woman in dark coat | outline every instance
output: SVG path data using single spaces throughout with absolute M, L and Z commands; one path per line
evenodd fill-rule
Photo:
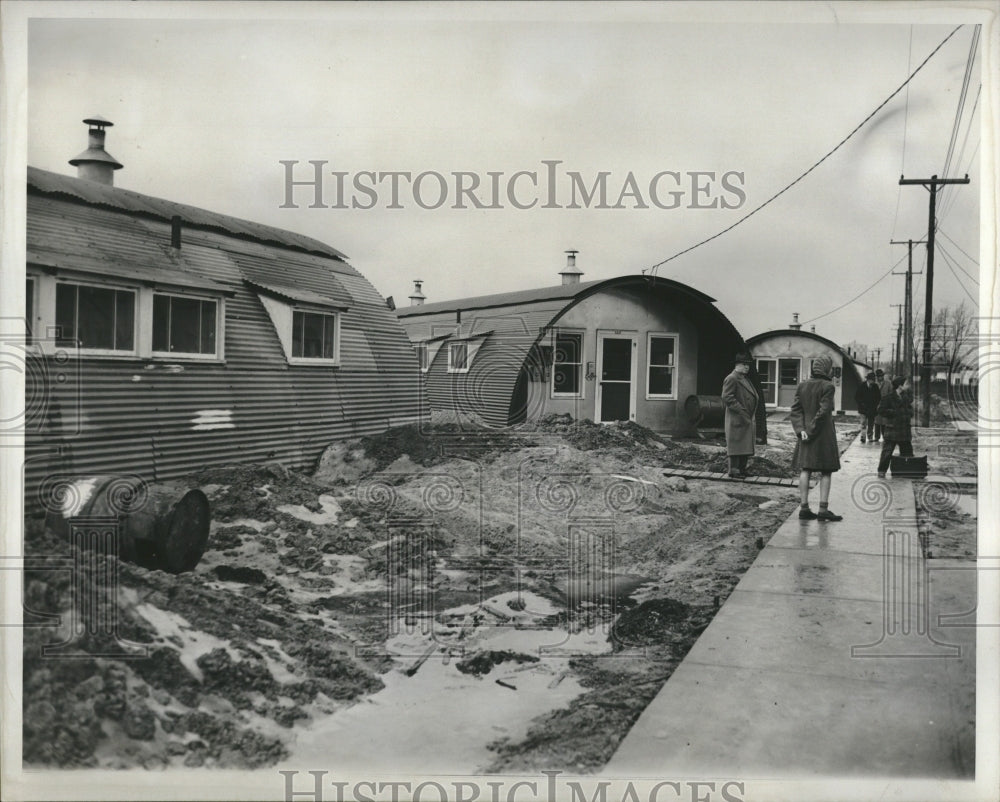
M 755 452 L 754 446 L 756 439 L 756 426 L 755 415 L 759 401 L 757 393 L 748 376 L 751 364 L 751 358 L 747 353 L 736 356 L 734 370 L 725 378 L 722 388 L 722 399 L 725 406 L 725 433 L 730 464 L 729 477 L 739 479 L 746 478 L 748 474 L 746 470 L 748 460 Z
M 828 504 L 832 473 L 840 469 L 839 450 L 833 418 L 835 388 L 830 378 L 832 371 L 832 359 L 825 356 L 814 360 L 810 379 L 799 383 L 791 409 L 790 419 L 797 438 L 793 462 L 800 470 L 799 488 L 801 505 L 799 514 L 800 520 L 818 519 L 828 521 L 840 521 L 843 517 L 830 512 Z M 808 499 L 810 478 L 813 471 L 820 472 L 820 502 L 818 514 L 811 511 Z
M 892 380 L 892 391 L 882 400 L 879 411 L 885 421 L 883 428 L 884 441 L 877 470 L 879 478 L 884 478 L 896 446 L 900 446 L 900 456 L 913 456 L 911 422 L 913 413 L 912 396 L 909 391 L 909 380 L 905 377 L 897 377 Z

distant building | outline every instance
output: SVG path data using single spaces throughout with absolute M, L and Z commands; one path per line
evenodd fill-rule
M 59 473 L 130 473 L 152 481 L 175 478 L 211 463 L 277 459 L 293 469 L 311 467 L 331 440 L 381 431 L 390 425 L 415 420 L 420 411 L 418 366 L 408 339 L 383 298 L 336 248 L 302 235 L 114 187 L 112 175 L 121 165 L 104 151 L 104 130 L 111 122 L 89 117 L 90 148 L 70 162 L 81 168 L 79 178 L 28 168 L 26 277 L 28 344 L 38 370 L 29 373 L 26 474 L 29 496 L 47 474 Z
M 867 344 L 852 341 L 842 346 L 842 350 L 856 362 L 868 365 L 869 361 L 869 348 Z
M 793 402 L 797 385 L 810 376 L 813 361 L 822 356 L 829 356 L 833 362 L 833 382 L 835 386 L 835 411 L 856 411 L 855 393 L 864 378 L 865 367 L 860 365 L 835 343 L 811 331 L 802 331 L 795 314 L 789 328 L 764 332 L 749 338 L 747 344 L 754 359 L 761 381 L 766 407 L 777 409 L 789 409 Z
M 555 413 L 602 422 L 633 421 L 658 431 L 672 432 L 687 425 L 682 408 L 691 395 L 719 396 L 724 377 L 732 370 L 734 355 L 745 348 L 742 337 L 707 295 L 681 283 L 662 278 L 637 275 L 583 282 L 572 251 L 558 286 L 426 304 L 419 283 L 409 307 L 395 310 L 418 353 L 432 411 L 449 411 L 494 427 L 514 426 Z M 761 407 L 760 430 L 764 432 L 765 418 Z

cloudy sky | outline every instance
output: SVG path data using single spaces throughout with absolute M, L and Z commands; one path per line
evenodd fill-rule
M 729 227 L 809 169 L 879 106 L 958 25 L 974 17 L 840 6 L 836 22 L 825 4 L 783 8 L 780 24 L 756 8 L 699 3 L 683 8 L 652 5 L 433 6 L 309 4 L 305 7 L 232 3 L 191 9 L 92 5 L 74 18 L 31 19 L 27 31 L 27 161 L 37 167 L 75 175 L 67 160 L 85 148 L 84 118 L 97 113 L 113 121 L 106 149 L 126 166 L 114 176 L 117 186 L 303 232 L 336 246 L 385 294 L 404 304 L 417 277 L 431 301 L 557 284 L 566 249 L 577 249 L 585 280 L 639 272 Z M 829 313 L 875 282 L 906 254 L 889 240 L 926 237 L 928 192 L 897 180 L 942 174 L 954 132 L 950 177 L 970 173 L 971 185 L 949 189 L 939 198 L 941 241 L 949 256 L 935 259 L 935 302 L 950 304 L 979 297 L 981 56 L 977 54 L 961 115 L 957 114 L 975 25 L 964 24 L 904 89 L 832 156 L 771 204 L 725 234 L 661 266 L 658 272 L 711 294 L 744 336 L 786 325 L 794 311 L 838 343 L 858 339 L 889 351 L 904 279 L 890 276 L 840 311 Z M 298 160 L 295 179 L 312 178 L 311 160 L 324 161 L 324 203 L 338 204 L 336 171 L 345 173 L 342 205 L 372 208 L 308 208 L 315 198 L 309 187 L 294 190 L 299 209 L 285 208 L 285 160 Z M 572 198 L 573 172 L 588 189 L 606 172 L 607 209 Z M 415 194 L 412 180 L 401 178 L 395 205 L 389 181 L 364 172 L 426 174 Z M 483 208 L 457 200 L 455 172 L 464 172 Z M 374 185 L 377 201 L 352 185 Z M 38 4 L 36 13 L 50 15 L 56 4 Z

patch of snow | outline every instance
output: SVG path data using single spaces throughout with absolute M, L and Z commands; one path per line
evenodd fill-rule
M 226 642 L 210 634 L 193 628 L 186 619 L 175 613 L 162 610 L 148 603 L 136 605 L 135 610 L 152 625 L 161 639 L 175 643 L 180 643 L 180 661 L 197 681 L 202 681 L 203 677 L 201 670 L 196 661 L 201 656 L 217 648 L 225 648 L 235 660 L 241 659 L 241 655 Z
M 210 531 L 214 531 L 220 528 L 225 528 L 243 526 L 253 529 L 258 532 L 262 531 L 270 525 L 270 523 L 258 521 L 254 519 L 242 518 L 225 522 L 214 520 L 211 523 Z
M 337 523 L 337 518 L 342 509 L 335 497 L 326 494 L 318 496 L 318 502 L 322 508 L 322 512 L 316 513 L 301 505 L 279 505 L 278 510 L 304 521 L 318 525 L 325 525 Z

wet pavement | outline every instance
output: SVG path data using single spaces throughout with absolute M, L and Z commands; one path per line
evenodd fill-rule
M 709 626 L 630 731 L 603 772 L 607 778 L 690 775 L 765 778 L 830 776 L 971 779 L 975 771 L 976 562 L 956 559 L 924 559 L 919 542 L 913 482 L 900 479 L 878 480 L 874 473 L 879 451 L 856 440 L 842 457 L 842 470 L 834 475 L 830 507 L 845 518 L 839 522 L 799 521 L 796 510 L 773 536 Z M 953 486 L 944 484 L 934 503 L 958 505 Z M 818 490 L 811 492 L 812 509 L 818 509 Z M 993 640 L 996 630 L 979 630 Z

